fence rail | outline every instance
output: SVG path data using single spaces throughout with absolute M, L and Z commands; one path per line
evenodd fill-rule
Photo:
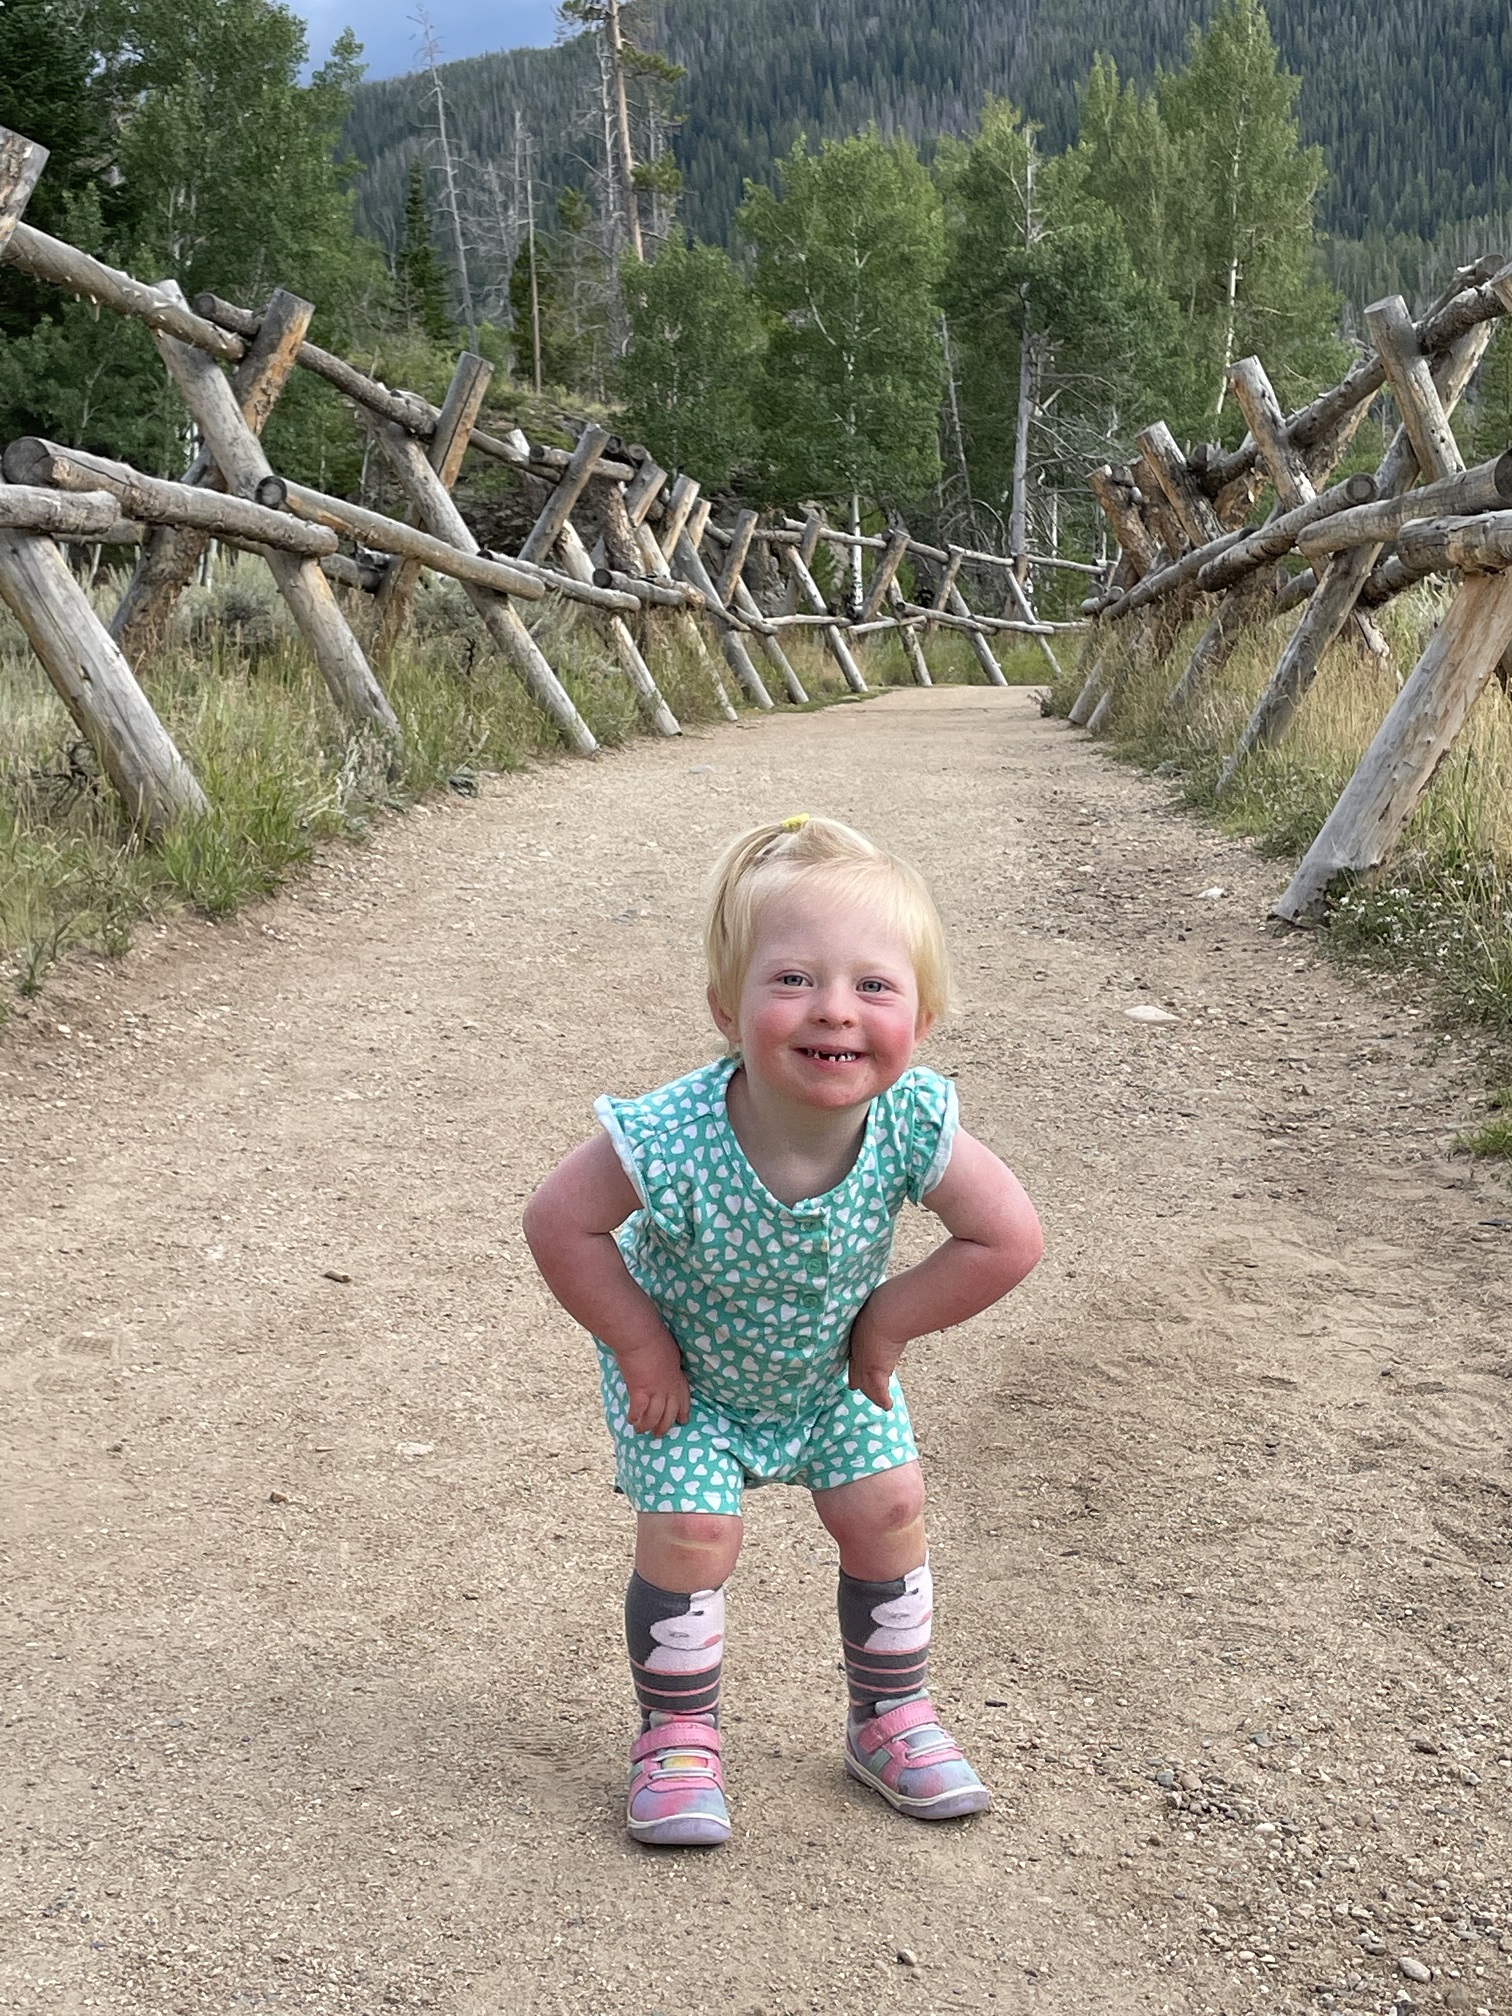
M 32 436 L 9 444 L 0 466 L 0 591 L 135 820 L 150 837 L 206 801 L 138 683 L 131 664 L 157 644 L 210 539 L 259 556 L 267 565 L 342 714 L 354 726 L 396 743 L 402 732 L 382 687 L 381 668 L 403 629 L 422 569 L 457 581 L 476 608 L 492 643 L 572 750 L 591 756 L 598 745 L 516 607 L 553 594 L 593 609 L 654 733 L 681 732 L 627 620 L 663 610 L 702 664 L 723 713 L 735 715 L 719 659 L 754 707 L 775 705 L 757 658 L 791 704 L 808 698 L 781 640 L 798 629 L 818 632 L 853 691 L 867 689 L 855 641 L 884 631 L 898 636 L 918 683 L 931 682 L 920 639 L 940 628 L 967 635 L 987 678 L 1006 684 L 991 641 L 1002 632 L 1032 637 L 1054 670 L 1053 625 L 1041 622 L 1012 562 L 1001 555 L 915 541 L 904 527 L 859 540 L 829 525 L 817 508 L 766 526 L 750 511 L 718 526 L 695 478 L 663 471 L 649 454 L 588 423 L 570 452 L 477 425 L 493 367 L 471 352 L 460 357 L 444 404 L 389 386 L 307 339 L 314 306 L 280 288 L 260 313 L 204 292 L 190 304 L 172 281 L 150 286 L 23 222 L 23 211 L 47 161 L 40 145 L 0 127 L 0 261 L 147 327 L 205 446 L 180 482 L 150 476 L 126 463 Z M 406 498 L 405 520 L 286 479 L 271 468 L 260 436 L 294 370 L 316 374 L 346 401 Z M 469 451 L 503 463 L 550 486 L 536 522 L 517 555 L 484 551 L 451 494 Z M 68 540 L 139 547 L 142 555 L 111 622 L 101 622 L 58 550 Z M 811 570 L 821 542 L 843 557 L 856 548 L 876 555 L 859 606 L 831 607 Z M 963 565 L 1001 577 L 1013 617 L 974 613 L 958 585 Z M 790 576 L 784 607 L 763 608 L 749 556 L 764 544 Z M 332 583 L 375 599 L 371 661 L 332 590 Z M 904 558 L 937 575 L 932 605 L 905 600 L 895 575 Z M 590 547 L 572 517 L 586 496 L 601 528 Z
M 1455 596 L 1273 913 L 1295 924 L 1319 918 L 1342 885 L 1380 870 L 1491 677 L 1512 670 L 1512 454 L 1466 470 L 1450 422 L 1501 317 L 1512 311 L 1512 261 L 1492 255 L 1467 268 L 1416 325 L 1399 295 L 1374 304 L 1365 313 L 1373 350 L 1337 386 L 1286 418 L 1259 358 L 1238 359 L 1226 374 L 1249 431 L 1239 451 L 1184 454 L 1162 422 L 1142 431 L 1133 465 L 1096 469 L 1088 482 L 1120 549 L 1111 580 L 1081 605 L 1092 625 L 1083 684 L 1069 712 L 1072 724 L 1101 729 L 1131 668 L 1163 659 L 1194 614 L 1209 619 L 1169 691 L 1167 713 L 1178 721 L 1203 698 L 1242 636 L 1287 609 L 1306 604 L 1219 780 L 1224 791 L 1251 755 L 1282 742 L 1328 647 L 1349 625 L 1373 655 L 1388 655 L 1369 612 L 1429 574 L 1458 578 Z M 1384 387 L 1395 401 L 1401 423 L 1377 469 L 1325 486 L 1373 400 Z M 1268 483 L 1275 504 L 1262 524 L 1250 523 L 1260 489 Z M 1292 574 L 1281 564 L 1293 554 L 1311 563 Z

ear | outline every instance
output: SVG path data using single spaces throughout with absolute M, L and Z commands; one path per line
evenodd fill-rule
M 712 1018 L 717 1028 L 728 1044 L 737 1047 L 739 1040 L 738 1021 L 725 1010 L 711 982 L 707 990 L 706 997 Z
M 917 1018 L 915 1034 L 917 1042 L 922 1043 L 930 1033 L 935 1025 L 938 1018 L 933 1012 L 925 1011 L 921 1009 Z

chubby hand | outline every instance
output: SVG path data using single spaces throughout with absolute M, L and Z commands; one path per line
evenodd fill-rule
M 665 1434 L 675 1423 L 686 1423 L 689 1417 L 689 1389 L 678 1348 L 670 1336 L 664 1341 L 620 1351 L 616 1359 L 628 1392 L 628 1423 L 636 1433 L 655 1437 Z
M 875 1296 L 859 1310 L 850 1331 L 848 1384 L 851 1389 L 861 1391 L 880 1409 L 890 1412 L 892 1405 L 890 1386 L 891 1378 L 902 1358 L 908 1340 L 889 1335 L 874 1312 Z

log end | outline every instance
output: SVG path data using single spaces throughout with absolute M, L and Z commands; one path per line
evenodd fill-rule
M 1512 450 L 1508 450 L 1498 457 L 1493 471 L 1493 482 L 1497 496 L 1505 501 L 1512 501 Z
M 288 499 L 288 486 L 284 479 L 275 474 L 270 474 L 257 482 L 254 493 L 254 501 L 262 507 L 273 510 L 282 510 L 286 508 Z
M 1342 488 L 1351 505 L 1361 505 L 1375 501 L 1377 487 L 1374 477 L 1367 472 L 1358 472 L 1345 479 Z

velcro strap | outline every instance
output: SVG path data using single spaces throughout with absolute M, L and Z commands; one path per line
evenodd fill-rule
M 857 1732 L 858 1740 L 866 1743 L 885 1744 L 914 1729 L 938 1723 L 937 1710 L 931 1701 L 926 1697 L 919 1700 L 905 1703 L 885 1713 Z
M 631 1760 L 636 1762 L 662 1751 L 696 1749 L 719 1755 L 722 1750 L 721 1732 L 710 1724 L 689 1720 L 673 1720 L 649 1729 L 633 1740 L 631 1748 Z

